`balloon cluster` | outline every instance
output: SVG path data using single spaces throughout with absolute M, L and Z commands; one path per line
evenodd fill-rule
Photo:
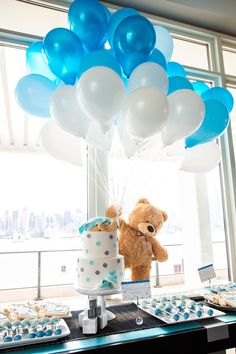
M 132 8 L 122 8 L 111 15 L 108 9 L 101 3 L 96 0 L 75 0 L 69 8 L 68 17 L 69 28 L 55 28 L 48 32 L 42 41 L 36 41 L 28 47 L 26 54 L 28 73 L 18 81 L 15 92 L 17 101 L 23 110 L 30 115 L 49 118 L 40 134 L 41 144 L 48 152 L 59 158 L 62 150 L 64 134 L 65 138 L 64 150 L 75 148 L 75 138 L 84 138 L 87 143 L 99 148 L 108 149 L 112 138 L 112 130 L 117 129 L 118 134 L 126 155 L 130 157 L 152 140 L 153 142 L 160 135 L 163 147 L 168 147 L 179 141 L 185 141 L 182 170 L 197 172 L 204 172 L 214 167 L 220 161 L 220 150 L 214 139 L 224 133 L 229 121 L 229 113 L 233 107 L 233 98 L 229 91 L 222 87 L 210 88 L 202 82 L 190 82 L 182 65 L 170 60 L 173 50 L 173 41 L 169 32 L 162 26 L 153 26 L 149 20 Z M 196 166 L 189 164 L 197 155 L 206 159 Z M 207 159 L 211 160 L 213 153 L 216 158 L 214 165 L 206 163 Z M 60 153 L 56 154 L 57 145 Z M 132 149 L 127 148 L 131 143 Z M 69 155 L 62 155 L 62 159 Z M 70 144 L 70 135 L 73 139 Z

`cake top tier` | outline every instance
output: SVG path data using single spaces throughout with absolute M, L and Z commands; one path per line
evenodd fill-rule
M 109 232 L 106 231 L 104 232 L 99 231 L 99 232 L 84 231 L 83 236 L 82 234 L 83 248 L 83 253 L 84 257 L 89 258 L 93 257 L 94 258 L 105 258 L 103 259 L 115 257 L 118 255 L 117 244 L 117 231 Z

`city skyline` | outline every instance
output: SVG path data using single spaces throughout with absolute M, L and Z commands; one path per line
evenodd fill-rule
M 43 212 L 37 213 L 28 209 L 29 208 L 25 207 L 21 209 L 16 209 L 7 210 L 3 211 L 0 215 L 0 238 L 8 238 L 10 239 L 16 237 L 16 233 L 24 235 L 24 234 L 31 238 L 40 237 L 50 237 L 50 231 L 64 232 L 65 236 L 68 235 L 73 236 L 77 236 L 78 232 L 78 228 L 86 219 L 86 214 L 82 210 L 78 208 L 74 210 L 70 210 L 66 209 L 60 213 L 60 212 L 49 213 Z

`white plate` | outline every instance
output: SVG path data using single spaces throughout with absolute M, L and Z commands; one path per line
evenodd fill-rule
M 142 307 L 142 305 L 138 305 L 139 308 L 153 316 L 161 320 L 166 323 L 171 324 L 185 322 L 191 321 L 202 320 L 208 318 L 212 318 L 218 316 L 224 315 L 225 313 L 216 309 L 211 309 L 213 312 L 213 314 L 211 315 L 207 314 L 207 310 L 208 310 L 211 308 L 210 307 L 205 305 L 202 307 L 203 313 L 201 317 L 197 317 L 195 313 L 190 311 L 190 315 L 188 319 L 185 319 L 182 315 L 181 317 L 181 312 L 178 312 L 179 316 L 179 319 L 177 320 L 173 319 L 173 314 L 175 313 L 173 310 L 172 314 L 168 315 L 168 314 L 159 315 L 155 315 L 154 310 L 155 312 L 155 309 L 145 308 Z
M 27 346 L 27 345 L 43 343 L 57 340 L 58 339 L 68 336 L 70 334 L 70 330 L 66 323 L 62 318 L 59 323 L 59 326 L 63 332 L 59 335 L 52 334 L 51 336 L 38 337 L 30 339 L 28 338 L 22 339 L 18 341 L 7 342 L 5 343 L 0 341 L 0 350 L 4 348 L 10 348 L 22 346 Z

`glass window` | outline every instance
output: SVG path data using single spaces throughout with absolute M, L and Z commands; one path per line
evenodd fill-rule
M 164 285 L 177 284 L 186 282 L 183 277 L 185 267 L 189 267 L 189 262 L 194 263 L 193 270 L 196 274 L 196 287 L 198 280 L 197 269 L 209 260 L 214 263 L 215 269 L 227 279 L 226 265 L 225 240 L 222 211 L 221 196 L 218 168 L 211 172 L 206 180 L 201 178 L 196 181 L 193 175 L 179 171 L 177 159 L 170 162 L 162 156 L 157 146 L 156 151 L 153 155 L 146 153 L 146 159 L 137 158 L 123 159 L 111 159 L 109 171 L 111 176 L 110 181 L 110 188 L 111 202 L 123 206 L 123 217 L 127 220 L 129 212 L 133 209 L 138 199 L 144 197 L 159 208 L 167 212 L 169 218 L 156 237 L 168 250 L 169 258 L 167 262 L 159 263 L 153 262 L 152 271 L 152 279 L 155 285 L 157 281 Z M 192 244 L 197 246 L 193 254 Z M 201 210 L 203 203 L 207 210 Z M 210 256 L 201 256 L 206 253 Z M 126 272 L 128 278 L 130 273 Z
M 225 232 L 224 226 L 223 211 L 221 191 L 219 172 L 217 168 L 207 174 L 207 184 L 209 200 L 210 225 L 212 244 L 213 257 L 214 265 L 217 271 L 217 274 L 220 278 L 227 279 L 227 257 L 226 253 Z
M 45 120 L 24 114 L 15 101 L 15 87 L 18 80 L 26 74 L 25 51 L 19 48 L 0 47 L 0 114 L 0 158 L 1 162 L 0 193 L 1 198 L 0 211 L 0 263 L 2 272 L 5 264 L 10 268 L 15 261 L 21 264 L 20 271 L 27 267 L 26 276 L 17 280 L 14 268 L 9 271 L 10 277 L 0 285 L 0 290 L 12 288 L 27 288 L 39 286 L 38 265 L 41 260 L 40 286 L 44 287 L 42 296 L 47 296 L 46 287 L 63 284 L 72 284 L 74 262 L 78 250 L 81 246 L 78 237 L 78 226 L 87 220 L 87 198 L 91 198 L 95 210 L 98 205 L 104 207 L 104 199 L 109 189 L 109 203 L 114 203 L 123 208 L 123 216 L 126 220 L 138 199 L 144 197 L 159 208 L 167 212 L 169 218 L 156 237 L 169 250 L 169 262 L 159 263 L 153 262 L 152 271 L 152 280 L 154 285 L 170 285 L 183 283 L 192 280 L 192 284 L 199 285 L 200 281 L 196 269 L 209 261 L 213 262 L 217 273 L 217 279 L 227 279 L 227 267 L 225 247 L 225 234 L 222 209 L 220 180 L 218 168 L 205 176 L 198 176 L 181 172 L 178 167 L 179 157 L 168 158 L 158 144 L 152 148 L 145 150 L 143 154 L 128 158 L 119 149 L 118 145 L 113 143 L 114 150 L 108 151 L 111 156 L 108 160 L 109 185 L 107 185 L 106 170 L 99 170 L 87 181 L 87 165 L 75 166 L 66 161 L 59 161 L 42 152 L 38 142 L 38 135 Z M 200 77 L 208 83 L 216 81 L 219 77 L 210 72 L 211 68 L 210 43 L 196 30 L 193 36 L 186 30 L 186 36 L 181 31 L 173 34 L 174 46 L 172 60 L 191 67 L 191 78 Z M 28 22 L 25 30 L 17 26 L 10 29 L 42 36 L 50 29 L 63 25 L 68 15 L 64 12 L 50 10 L 47 20 L 40 29 Z M 235 76 L 235 51 L 230 51 L 225 46 L 223 55 L 227 74 Z M 231 120 L 233 135 L 236 137 L 235 108 Z M 86 156 L 84 141 L 81 148 L 84 160 Z M 51 23 L 51 11 L 55 14 L 55 23 Z M 19 2 L 19 7 L 24 10 L 27 5 Z M 106 168 L 106 161 L 103 155 L 100 159 Z M 232 93 L 236 98 L 236 88 L 231 88 Z M 31 10 L 37 11 L 38 7 L 30 6 Z M 39 14 L 48 12 L 45 7 Z M 125 277 L 129 279 L 129 270 Z M 99 187 L 103 187 L 102 194 Z
M 232 75 L 236 76 L 236 48 L 233 49 L 233 48 L 230 49 L 224 48 L 223 52 L 223 56 L 225 72 L 228 75 Z
M 198 43 L 193 41 L 195 40 L 187 40 L 173 37 L 174 45 L 174 49 L 173 54 L 171 58 L 171 61 L 175 61 L 180 63 L 183 65 L 209 70 L 210 69 L 209 60 L 209 45 L 206 43 Z M 198 59 L 201 58 L 201 60 Z
M 20 48 L 0 47 L 0 73 L 1 77 L 0 86 L 0 157 L 1 165 L 0 188 L 1 201 L 0 206 L 0 261 L 1 265 L 0 276 L 3 281 L 2 272 L 7 268 L 8 275 L 0 285 L 0 299 L 4 300 L 4 289 L 29 289 L 32 298 L 36 296 L 38 283 L 42 278 L 41 286 L 67 284 L 73 284 L 72 263 L 76 264 L 73 251 L 82 248 L 78 237 L 78 227 L 87 220 L 87 182 L 86 149 L 85 142 L 81 139 L 80 145 L 82 150 L 78 154 L 83 162 L 81 166 L 74 165 L 67 161 L 58 160 L 43 152 L 39 144 L 39 134 L 46 119 L 28 115 L 20 108 L 15 99 L 15 88 L 19 79 L 26 75 L 26 67 L 25 50 Z M 38 276 L 38 262 L 40 256 L 41 261 L 40 279 Z M 15 299 L 19 298 L 19 293 L 15 293 Z M 19 265 L 16 272 L 15 263 Z M 44 291 L 45 297 L 50 294 Z
M 71 165 L 66 162 L 56 160 L 49 156 L 44 154 L 1 152 L 0 154 L 2 171 L 1 176 L 0 191 L 1 199 L 0 222 L 0 238 L 8 239 L 13 241 L 22 240 L 34 240 L 35 238 L 56 240 L 61 237 L 66 238 L 77 236 L 77 229 L 80 224 L 86 220 L 87 209 L 86 194 L 86 170 L 85 166 L 80 167 Z

